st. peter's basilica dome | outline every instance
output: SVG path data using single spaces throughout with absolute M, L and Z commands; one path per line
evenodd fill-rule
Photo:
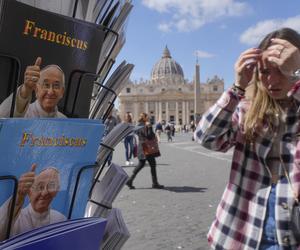
M 156 82 L 158 81 L 167 79 L 170 80 L 174 79 L 177 83 L 177 81 L 184 82 L 184 76 L 183 71 L 180 65 L 173 59 L 172 58 L 169 50 L 166 46 L 165 48 L 162 57 L 154 66 L 152 70 L 151 76 L 151 80 Z

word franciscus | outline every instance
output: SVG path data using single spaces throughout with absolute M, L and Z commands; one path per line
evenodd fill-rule
M 44 146 L 51 147 L 56 147 L 54 146 L 63 147 L 82 147 L 86 146 L 87 142 L 87 139 L 83 138 L 79 138 L 67 137 L 63 135 L 58 137 L 37 136 L 36 136 L 31 133 L 23 132 L 20 144 L 19 145 L 20 147 L 24 147 L 26 145 L 33 147 L 34 146 L 46 147 Z
M 48 30 L 43 28 L 37 27 L 35 22 L 30 20 L 25 20 L 25 24 L 23 34 L 27 36 L 31 36 L 35 38 L 45 40 L 59 44 L 69 47 L 78 48 L 76 49 L 86 50 L 88 47 L 88 42 L 75 38 L 73 38 L 66 33 L 68 32 L 63 32 L 63 34 L 57 33 L 52 31 L 48 31 Z

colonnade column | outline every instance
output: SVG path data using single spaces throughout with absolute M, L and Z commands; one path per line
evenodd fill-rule
M 186 105 L 187 109 L 186 107 L 187 113 L 187 119 L 185 123 L 185 124 L 189 124 L 190 118 L 190 112 L 189 101 L 190 100 L 186 101 Z
M 159 115 L 158 119 L 161 123 L 162 117 L 162 103 L 160 100 L 158 104 L 159 104 Z
M 158 102 L 155 102 L 155 124 L 157 122 L 159 115 L 158 106 Z
M 145 102 L 145 112 L 149 115 L 150 115 L 149 112 L 149 103 L 147 102 Z
M 186 121 L 186 102 L 184 101 L 182 101 L 182 123 L 184 124 Z
M 179 121 L 179 110 L 178 105 L 179 107 L 177 100 L 176 103 L 176 107 L 175 112 L 176 110 L 175 115 L 175 121 L 177 125 Z
M 170 121 L 169 120 L 169 103 L 170 102 L 166 101 L 166 108 L 165 113 L 166 111 L 165 115 L 166 113 L 166 122 Z

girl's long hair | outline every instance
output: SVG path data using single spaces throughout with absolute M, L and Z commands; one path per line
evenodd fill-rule
M 279 114 L 281 113 L 280 107 L 276 101 L 268 95 L 267 91 L 263 85 L 259 78 L 258 68 L 256 68 L 253 73 L 252 84 L 247 88 L 246 93 L 246 98 L 250 99 L 251 104 L 249 108 L 246 112 L 243 126 L 245 135 L 247 140 L 252 141 L 257 137 L 255 136 L 261 135 L 263 131 L 262 128 L 264 127 L 268 128 L 268 131 L 274 131 L 278 125 Z M 283 39 L 288 41 L 299 49 L 300 49 L 300 36 L 297 32 L 292 29 L 288 28 L 282 28 L 271 33 L 266 36 L 261 42 L 258 47 L 258 48 L 262 50 L 266 50 L 270 46 L 272 38 L 278 38 Z

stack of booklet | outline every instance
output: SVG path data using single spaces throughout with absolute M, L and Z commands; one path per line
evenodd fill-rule
M 108 8 L 109 8 L 108 3 L 109 5 L 109 1 L 105 0 L 97 0 L 95 4 L 92 16 L 92 21 L 96 23 L 101 23 L 101 22 L 105 17 L 104 15 Z
M 114 63 L 116 58 L 126 41 L 125 34 L 125 28 L 128 17 L 133 7 L 130 0 L 125 1 L 117 0 L 106 1 L 102 0 L 98 1 L 94 10 L 93 19 L 96 23 L 99 23 L 115 32 L 107 32 L 103 44 L 98 63 L 97 71 L 99 76 L 94 86 L 93 91 L 90 111 L 89 118 L 99 119 L 103 119 L 109 106 L 113 103 L 123 87 L 128 81 L 134 65 L 128 64 L 124 61 L 120 64 L 109 79 L 104 83 L 107 76 Z M 99 87 L 99 84 L 105 85 L 105 87 Z M 115 31 L 118 35 L 116 37 Z
M 120 8 L 120 12 L 116 14 L 116 8 L 111 8 L 114 13 L 110 13 L 110 15 L 106 18 L 111 20 L 105 20 L 104 24 L 108 25 L 108 27 L 119 34 L 121 34 L 124 30 L 125 24 L 128 17 L 133 7 L 133 6 L 130 2 L 132 1 L 126 1 Z M 112 51 L 116 49 L 117 50 L 121 50 L 118 48 L 112 46 L 115 44 L 116 37 L 112 32 L 108 33 L 104 41 L 103 46 L 101 52 L 100 59 L 98 65 L 98 69 L 103 68 L 103 63 L 104 65 L 105 61 L 109 63 L 109 62 L 108 58 L 112 60 L 114 60 L 117 53 Z M 99 74 L 105 74 L 105 72 L 99 72 Z M 111 55 L 114 54 L 114 56 Z
M 112 208 L 112 204 L 115 199 L 127 181 L 128 177 L 127 173 L 123 169 L 123 168 L 113 163 L 109 167 L 104 176 L 100 181 L 100 177 L 95 183 L 92 189 L 91 196 L 87 204 L 85 215 L 85 217 L 102 217 L 107 218 L 107 224 L 103 240 L 102 249 L 109 250 L 117 250 L 121 248 L 130 236 L 129 232 L 124 221 L 120 210 L 116 208 Z
M 113 208 L 110 213 L 107 219 L 107 225 L 104 233 L 102 246 L 101 250 L 118 250 L 122 248 L 122 247 L 129 238 L 130 234 L 124 221 L 120 210 L 116 208 Z
M 61 222 L 56 223 L 21 234 L 10 239 L 0 243 L 0 250 L 6 250 L 19 249 L 26 250 L 55 249 L 90 250 L 100 249 L 106 223 L 106 220 L 101 218 L 81 218 L 83 219 L 78 219 Z
M 127 64 L 124 60 L 112 74 L 105 84 L 105 87 L 94 88 L 94 92 L 95 98 L 91 103 L 92 104 L 90 110 L 89 118 L 94 119 L 101 119 L 106 112 L 109 105 L 114 101 L 116 97 L 127 83 L 129 79 L 130 75 L 133 70 L 134 66 L 133 64 Z
M 128 177 L 127 173 L 123 169 L 123 168 L 113 163 L 112 163 L 101 180 L 97 179 L 92 189 L 91 196 L 88 203 L 86 208 L 85 217 L 91 217 L 95 216 L 100 217 L 106 217 L 110 208 L 112 208 L 112 204 L 115 199 L 127 181 Z

